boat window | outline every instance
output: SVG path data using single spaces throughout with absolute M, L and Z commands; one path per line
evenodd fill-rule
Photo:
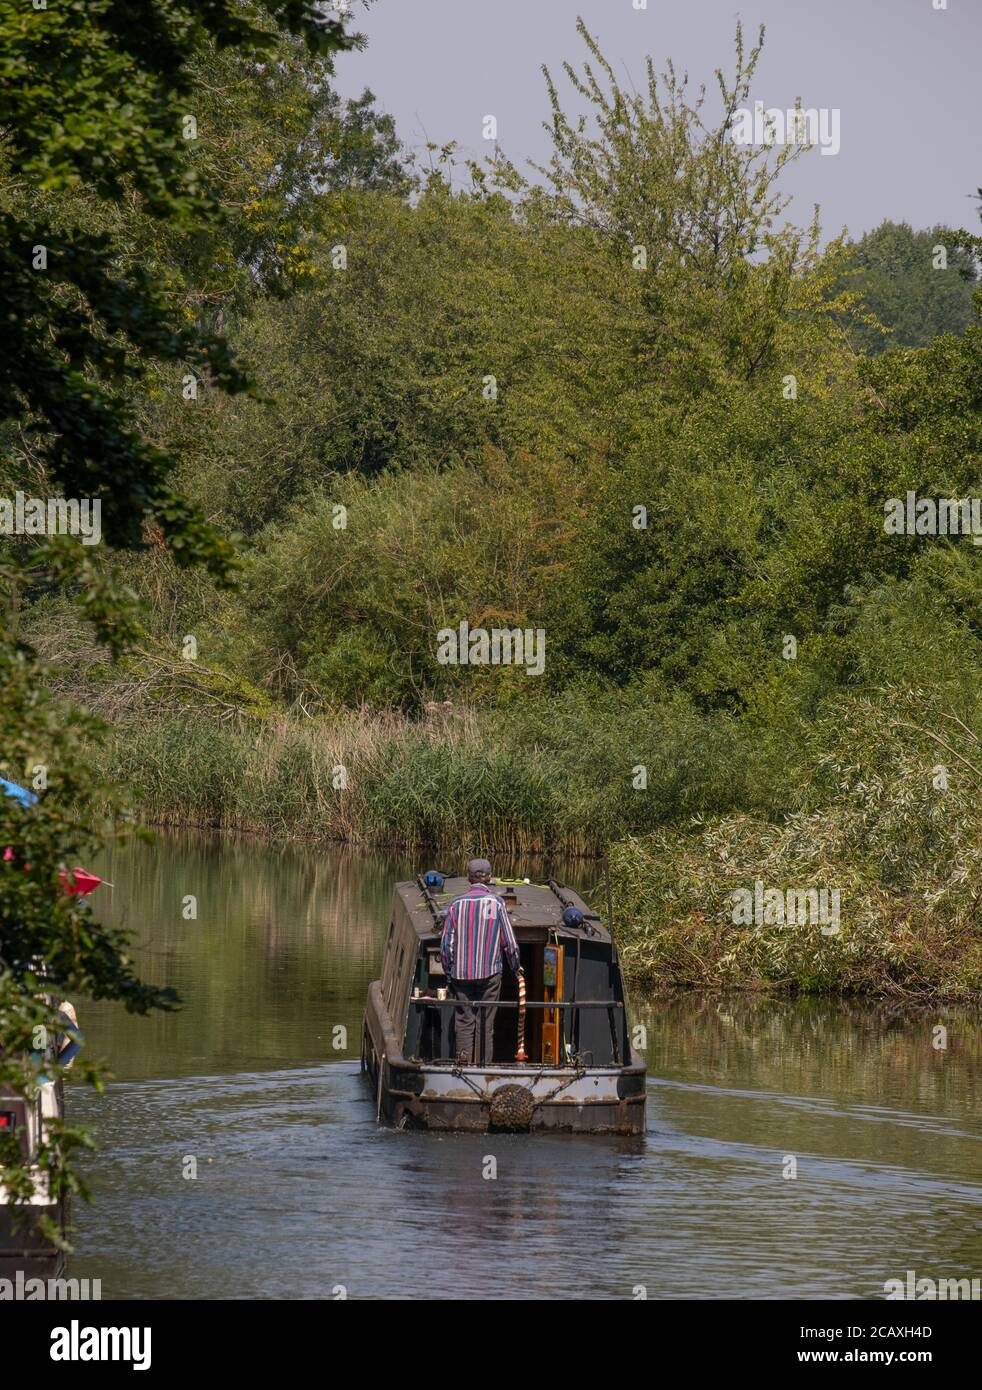
M 395 1001 L 401 977 L 402 968 L 405 957 L 405 942 L 401 942 L 399 947 L 398 954 L 395 959 L 395 965 L 389 977 L 386 993 L 386 1006 L 391 1010 Z

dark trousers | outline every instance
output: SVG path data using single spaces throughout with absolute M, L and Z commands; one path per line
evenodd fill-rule
M 497 1001 L 500 997 L 502 975 L 499 973 L 490 977 L 474 980 L 451 979 L 450 984 L 457 1006 L 454 1011 L 455 1037 L 454 1052 L 459 1057 L 462 1053 L 467 1064 L 491 1063 L 493 1059 L 493 1027 L 496 1008 L 492 1007 L 474 1009 L 471 1005 L 473 1001 Z

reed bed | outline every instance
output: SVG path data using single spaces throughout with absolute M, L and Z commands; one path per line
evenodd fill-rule
M 362 711 L 304 721 L 280 716 L 247 725 L 195 716 L 120 722 L 101 755 L 104 774 L 130 788 L 144 816 L 155 823 L 207 826 L 298 838 L 411 849 L 420 846 L 455 849 L 478 843 L 508 853 L 598 854 L 602 846 L 588 826 L 573 819 L 549 758 L 541 749 L 508 747 L 478 714 L 463 709 L 450 716 L 414 722 L 397 713 Z

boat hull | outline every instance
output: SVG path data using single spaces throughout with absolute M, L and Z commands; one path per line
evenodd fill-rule
M 22 1271 L 25 1277 L 57 1277 L 64 1270 L 65 1253 L 40 1226 L 40 1218 L 43 1214 L 51 1220 L 63 1239 L 67 1236 L 67 1212 L 64 1204 L 43 1204 L 24 1206 L 15 1209 L 0 1201 L 0 1278 L 14 1279 L 17 1270 Z
M 620 1075 L 571 1072 L 563 1069 L 545 1072 L 515 1068 L 493 1070 L 463 1069 L 459 1072 L 422 1066 L 413 1072 L 386 1064 L 382 1087 L 382 1119 L 396 1127 L 444 1131 L 485 1132 L 499 1127 L 611 1135 L 641 1135 L 645 1128 L 645 1092 L 617 1094 L 628 1078 L 623 1071 Z M 531 1117 L 527 1126 L 495 1124 L 493 1095 L 498 1088 L 518 1085 L 532 1092 Z

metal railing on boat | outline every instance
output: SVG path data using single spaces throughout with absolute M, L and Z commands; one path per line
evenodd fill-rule
M 527 1010 L 570 1010 L 574 1012 L 583 1009 L 602 1009 L 607 1011 L 609 1021 L 614 1060 L 614 1065 L 622 1065 L 614 1011 L 624 1011 L 624 1001 L 599 1000 L 555 1001 L 536 1001 L 526 1000 L 522 1006 Z M 443 999 L 422 995 L 415 995 L 410 998 L 410 1004 L 419 1007 L 436 1008 L 442 1012 L 447 1009 L 455 1009 L 462 1002 L 472 1009 L 518 1009 L 520 1005 L 518 1000 L 473 1000 L 459 1001 L 452 997 Z M 485 1065 L 482 1035 L 481 1057 L 478 1065 Z M 483 1029 L 478 1032 L 483 1035 Z

